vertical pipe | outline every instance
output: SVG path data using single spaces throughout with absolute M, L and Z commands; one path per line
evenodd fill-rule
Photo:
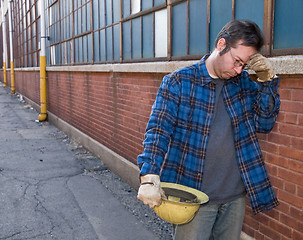
M 9 23 L 9 28 L 10 52 L 11 74 L 11 94 L 15 94 L 15 78 L 14 69 L 13 52 L 13 37 L 12 20 L 12 15 L 11 10 L 12 12 L 11 6 L 12 0 L 9 0 L 8 5 Z
M 4 84 L 3 87 L 6 87 L 7 85 L 6 67 L 7 59 L 7 46 L 6 29 L 5 13 L 4 10 L 4 0 L 2 0 L 2 25 L 3 43 L 3 80 Z
M 44 0 L 40 0 L 40 4 L 41 20 L 40 19 L 41 25 L 41 39 L 40 64 L 40 101 L 41 107 L 39 117 L 39 121 L 45 121 L 47 118 L 47 100 L 46 75 L 46 41 L 47 35 L 46 37 L 45 18 L 45 7 Z

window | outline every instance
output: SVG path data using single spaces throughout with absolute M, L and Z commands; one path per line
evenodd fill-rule
M 93 62 L 92 55 L 92 48 L 88 48 L 89 45 L 92 45 L 92 37 L 91 39 L 92 32 L 91 15 L 90 13 L 92 8 L 91 3 L 91 1 L 87 0 L 84 1 L 74 0 L 74 11 L 73 9 L 74 15 L 74 31 L 75 45 L 74 43 L 75 49 L 75 56 L 77 56 L 77 58 L 75 58 L 74 63 L 89 63 Z
M 167 10 L 165 9 L 158 11 L 155 12 L 155 57 L 166 57 L 167 55 Z
M 290 1 L 282 0 L 276 0 L 275 3 L 274 31 L 273 40 L 273 52 L 277 54 L 285 52 L 285 51 L 293 54 L 301 52 L 302 54 L 303 44 L 302 40 L 303 34 L 303 16 L 299 9 L 303 10 L 303 1 L 291 1 L 290 5 Z M 287 48 L 289 50 L 283 50 Z
M 167 34 L 168 36 L 167 27 L 167 14 L 166 1 L 155 1 L 147 0 L 143 1 L 137 0 L 125 0 L 123 3 L 123 18 L 121 19 L 122 25 L 122 60 L 126 62 L 134 60 L 139 60 L 157 58 L 163 58 L 167 57 Z
M 93 20 L 93 36 L 92 34 L 93 42 L 93 46 L 94 62 L 115 62 L 120 61 L 120 18 L 120 2 L 115 0 L 93 0 L 93 10 L 94 15 Z
M 46 43 L 47 65 L 81 64 L 129 62 L 189 59 L 198 59 L 211 50 L 217 34 L 226 23 L 233 19 L 249 19 L 255 21 L 264 32 L 265 40 L 264 54 L 268 55 L 303 54 L 303 45 L 301 40 L 303 36 L 303 18 L 300 11 L 303 7 L 303 2 L 299 0 L 288 1 L 284 0 L 267 1 L 261 0 L 172 0 L 168 1 L 164 0 L 46 0 L 45 8 L 46 22 L 41 23 L 40 16 L 40 0 L 15 0 L 13 4 L 14 50 L 15 67 L 32 67 L 39 66 L 40 37 L 40 30 L 41 24 L 46 24 L 46 32 L 49 39 Z
M 14 43 L 14 51 L 15 67 L 34 67 L 39 66 L 39 49 L 40 47 L 39 42 L 40 30 L 37 29 L 40 25 L 40 19 L 38 15 L 37 8 L 37 0 L 25 1 L 13 1 L 12 12 L 13 10 L 12 19 L 14 31 L 13 33 Z

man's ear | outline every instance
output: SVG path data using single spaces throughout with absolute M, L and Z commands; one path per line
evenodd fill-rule
M 219 41 L 217 42 L 217 46 L 216 47 L 219 52 L 220 52 L 225 49 L 226 45 L 226 40 L 223 38 L 219 39 Z

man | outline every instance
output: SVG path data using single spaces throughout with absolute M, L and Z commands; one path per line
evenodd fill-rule
M 225 25 L 218 35 L 215 43 L 215 47 L 212 53 L 203 57 L 199 62 L 188 67 L 180 69 L 164 77 L 155 101 L 146 130 L 143 153 L 138 158 L 141 185 L 138 192 L 138 198 L 151 207 L 161 204 L 162 189 L 160 187 L 160 181 L 182 184 L 205 192 L 210 198 L 209 203 L 201 206 L 195 218 L 189 223 L 175 227 L 174 239 L 193 240 L 215 239 L 232 240 L 239 240 L 245 211 L 245 197 L 247 193 L 254 213 L 271 209 L 279 204 L 277 200 L 269 180 L 257 138 L 256 132 L 269 133 L 273 127 L 279 111 L 280 100 L 277 91 L 279 78 L 274 75 L 273 70 L 268 60 L 258 53 L 263 45 L 263 37 L 259 28 L 255 23 L 245 20 L 234 20 Z M 247 63 L 255 72 L 258 78 L 256 82 L 251 80 L 248 73 L 243 70 Z

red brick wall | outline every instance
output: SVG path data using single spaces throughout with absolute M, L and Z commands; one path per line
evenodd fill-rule
M 164 74 L 134 73 L 95 73 L 73 72 L 48 72 L 48 110 L 62 119 L 98 141 L 135 164 L 137 155 L 142 152 L 142 144 L 145 129 L 150 113 L 151 107 Z M 281 110 L 276 124 L 270 135 L 259 134 L 259 138 L 273 186 L 280 202 L 279 206 L 273 210 L 254 216 L 248 204 L 243 230 L 249 235 L 259 240 L 287 240 L 303 240 L 303 75 L 291 76 L 283 75 L 281 79 L 279 91 L 281 98 Z M 39 72 L 16 72 L 16 90 L 39 104 Z M 10 76 L 8 71 L 8 81 Z
M 33 101 L 38 104 L 40 104 L 40 73 L 37 71 L 15 71 L 15 92 L 23 95 L 27 97 Z M 10 70 L 7 70 L 7 87 L 11 88 L 11 74 Z M 1 82 L 3 82 L 3 71 L 0 72 L 1 76 Z
M 18 92 L 27 97 L 33 101 L 38 104 L 40 104 L 40 73 L 36 71 L 26 71 L 19 72 L 21 71 L 15 71 L 15 84 L 16 92 Z
M 143 137 L 146 125 L 155 96 L 162 79 L 163 75 L 156 75 L 137 73 L 95 73 L 73 72 L 49 72 L 48 77 L 49 111 L 53 113 L 59 117 L 106 146 L 135 164 L 136 162 L 136 157 L 142 150 L 142 145 Z
M 248 205 L 243 229 L 248 235 L 252 236 L 258 240 L 266 240 L 270 239 L 277 240 L 303 240 L 303 76 L 281 76 L 279 91 L 281 99 L 281 104 L 280 113 L 273 131 L 267 135 L 259 134 L 260 143 L 271 179 L 271 180 L 280 203 L 278 207 L 273 210 L 259 214 L 255 216 L 251 213 L 250 207 Z

